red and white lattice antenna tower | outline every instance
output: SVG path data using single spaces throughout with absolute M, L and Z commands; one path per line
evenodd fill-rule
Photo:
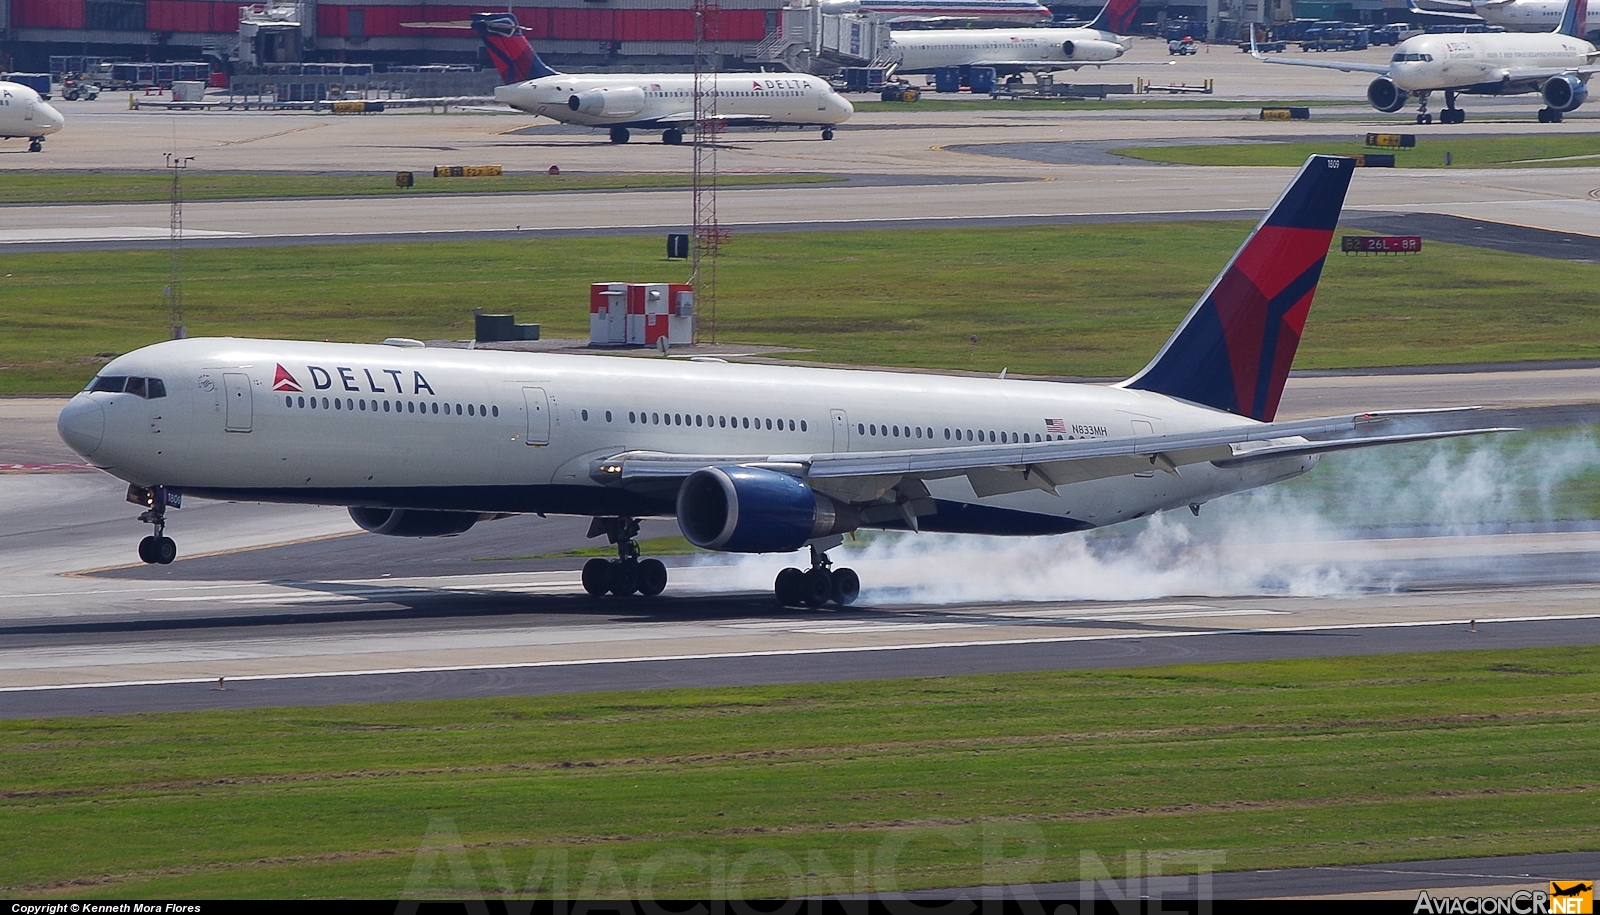
M 694 134 L 692 270 L 690 281 L 695 286 L 696 312 L 705 317 L 710 342 L 716 342 L 716 291 L 718 250 L 728 236 L 718 225 L 716 196 L 718 182 L 717 147 L 724 124 L 718 115 L 720 59 L 716 43 L 720 33 L 720 0 L 695 0 L 692 7 L 695 24 L 694 57 Z M 700 342 L 701 321 L 696 320 L 696 342 Z

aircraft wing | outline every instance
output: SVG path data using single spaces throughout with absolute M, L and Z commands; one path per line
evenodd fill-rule
M 1350 72 L 1366 72 L 1387 75 L 1389 71 L 1388 65 L 1366 64 L 1351 62 L 1333 62 L 1315 61 L 1278 57 L 1269 57 L 1254 49 L 1254 42 L 1252 41 L 1252 56 L 1257 60 L 1272 64 L 1312 67 Z
M 1181 476 L 1183 465 L 1210 461 L 1225 466 L 1381 445 L 1513 430 L 1497 427 L 1349 437 L 1351 433 L 1375 424 L 1459 410 L 1381 412 L 1270 423 L 1251 423 L 1200 432 L 1058 441 L 803 455 L 678 455 L 631 451 L 593 461 L 591 478 L 616 485 L 646 487 L 680 479 L 706 467 L 734 465 L 761 467 L 803 477 L 818 488 L 851 501 L 871 502 L 906 479 L 923 480 L 967 476 L 978 496 L 1035 489 L 1051 492 L 1064 484 L 1158 469 Z M 1307 435 L 1346 435 L 1342 438 L 1306 440 Z
M 1475 7 L 1470 3 L 1456 3 L 1451 0 L 1407 0 L 1407 9 L 1416 14 L 1429 17 L 1462 20 L 1474 22 L 1484 22 L 1482 16 L 1470 11 Z

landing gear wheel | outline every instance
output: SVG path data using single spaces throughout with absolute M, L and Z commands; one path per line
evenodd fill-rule
M 609 138 L 611 143 L 616 144 L 623 144 L 628 143 L 631 135 L 628 129 L 623 127 L 612 127 L 609 132 Z
M 164 536 L 156 538 L 153 553 L 156 563 L 164 565 L 170 564 L 175 560 L 177 553 L 175 541 Z
M 1440 121 L 1444 124 L 1460 124 L 1465 122 L 1465 111 L 1461 109 L 1446 109 L 1440 113 Z
M 610 590 L 610 571 L 611 561 L 599 558 L 594 558 L 585 563 L 582 572 L 582 584 L 585 591 L 590 595 L 597 598 L 602 597 Z
M 627 597 L 638 591 L 638 565 L 636 561 L 614 561 L 610 563 L 609 576 L 609 592 L 618 597 Z
M 1433 116 L 1430 114 L 1418 114 L 1416 117 L 1416 123 L 1420 125 L 1431 125 L 1433 122 Z
M 822 139 L 826 141 L 834 139 L 834 130 L 831 128 L 824 128 L 821 132 Z
M 832 576 L 829 570 L 823 567 L 815 567 L 803 574 L 800 587 L 800 595 L 804 603 L 811 607 L 818 607 L 832 599 L 833 591 Z
M 158 561 L 156 551 L 156 540 L 158 539 L 153 536 L 147 536 L 138 543 L 137 553 L 140 559 L 147 564 L 153 564 Z
M 662 133 L 662 142 L 667 145 L 680 145 L 683 140 L 683 133 L 680 129 L 674 128 L 669 128 Z
M 1563 112 L 1553 108 L 1547 107 L 1539 110 L 1538 117 L 1540 123 L 1562 123 L 1563 119 Z
M 774 594 L 778 605 L 787 606 L 804 602 L 803 591 L 806 574 L 799 569 L 791 567 L 781 570 L 776 577 L 774 585 Z
M 35 153 L 42 152 L 42 144 L 43 142 L 41 138 L 31 138 L 29 145 L 29 152 Z
M 857 600 L 860 590 L 860 583 L 858 575 L 850 568 L 833 569 L 831 574 L 832 586 L 832 600 L 840 606 L 847 606 L 852 604 Z
M 639 593 L 646 597 L 654 597 L 663 592 L 668 580 L 668 573 L 666 567 L 659 559 L 647 559 L 638 563 L 638 573 L 637 588 Z

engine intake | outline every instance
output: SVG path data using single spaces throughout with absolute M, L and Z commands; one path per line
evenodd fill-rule
M 814 539 L 855 530 L 860 524 L 859 510 L 816 492 L 804 481 L 791 475 L 765 469 L 733 466 L 704 468 L 687 477 L 678 492 L 676 515 L 683 534 L 695 546 L 712 550 L 749 553 L 790 552 Z
M 349 513 L 353 521 L 364 530 L 377 534 L 406 537 L 439 537 L 459 535 L 472 527 L 480 518 L 479 513 L 405 509 L 392 509 L 368 507 L 349 507 Z
M 567 105 L 571 111 L 592 116 L 620 118 L 636 115 L 645 107 L 644 89 L 634 86 L 597 88 L 574 94 L 569 97 Z
M 1370 104 L 1376 109 L 1383 112 L 1390 113 L 1397 111 L 1405 105 L 1409 98 L 1409 92 L 1400 88 L 1388 77 L 1378 77 L 1370 83 L 1366 94 Z
M 1587 97 L 1587 85 L 1576 77 L 1571 75 L 1561 75 L 1549 78 L 1541 87 L 1541 95 L 1550 108 L 1563 112 L 1573 111 L 1584 103 Z

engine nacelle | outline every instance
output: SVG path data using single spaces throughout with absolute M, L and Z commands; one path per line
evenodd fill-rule
M 1541 95 L 1550 108 L 1563 112 L 1573 111 L 1584 103 L 1587 97 L 1587 85 L 1575 76 L 1563 75 L 1549 78 L 1541 87 Z
M 358 526 L 371 533 L 405 537 L 441 537 L 458 535 L 470 529 L 481 517 L 478 513 L 462 512 L 364 507 L 349 507 L 349 514 Z
M 1108 61 L 1120 57 L 1124 51 L 1123 46 L 1114 42 L 1095 40 L 1069 41 L 1063 41 L 1062 50 L 1067 60 L 1076 61 Z
M 570 110 L 578 113 L 597 117 L 622 118 L 638 114 L 646 105 L 644 90 L 635 86 L 607 87 L 588 90 L 571 95 L 567 103 Z
M 1391 113 L 1399 110 L 1408 102 L 1410 92 L 1400 88 L 1388 77 L 1378 77 L 1370 83 L 1366 94 L 1370 104 L 1376 109 L 1383 112 Z
M 813 539 L 855 530 L 860 524 L 859 511 L 816 492 L 802 479 L 772 470 L 735 466 L 705 468 L 690 475 L 679 489 L 676 511 L 678 522 L 685 537 L 696 546 L 712 550 L 750 553 L 791 552 Z

